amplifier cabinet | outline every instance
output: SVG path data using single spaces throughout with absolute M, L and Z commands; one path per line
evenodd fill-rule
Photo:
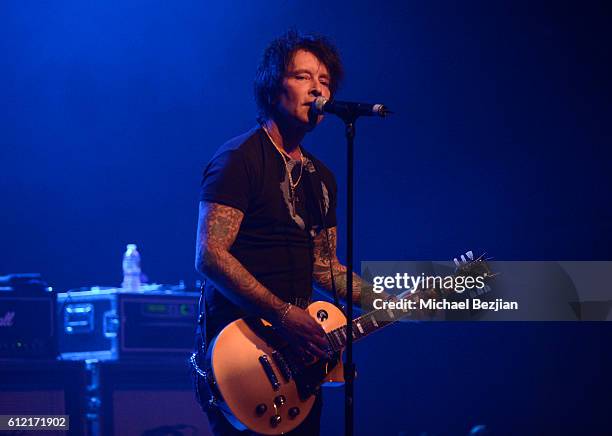
M 55 310 L 56 294 L 52 292 L 44 292 L 39 295 L 24 295 L 17 291 L 2 291 L 0 295 L 0 358 L 54 358 L 57 354 L 57 345 L 55 331 Z
M 113 360 L 128 358 L 157 357 L 184 358 L 192 351 L 199 293 L 182 291 L 158 291 L 136 292 L 125 291 L 121 288 L 101 289 L 58 294 L 59 352 L 64 359 L 86 359 Z
M 88 378 L 84 362 L 34 359 L 9 359 L 0 361 L 0 415 L 69 415 L 69 431 L 9 431 L 0 433 L 8 435 L 28 434 L 51 435 L 65 434 L 79 436 L 89 434 L 87 430 L 85 395 Z
M 197 435 L 206 436 L 211 435 L 207 418 L 195 398 L 192 383 L 191 369 L 185 361 L 168 362 L 151 360 L 147 361 L 103 361 L 90 364 L 91 378 L 94 382 L 89 391 L 98 397 L 99 411 L 98 422 L 100 435 Z

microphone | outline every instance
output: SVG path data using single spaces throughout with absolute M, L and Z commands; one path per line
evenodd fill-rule
M 349 118 L 356 118 L 359 116 L 377 116 L 384 117 L 392 112 L 387 109 L 384 105 L 380 104 L 359 103 L 333 100 L 329 100 L 319 95 L 312 103 L 312 108 L 316 115 L 320 115 L 325 112 L 334 114 L 344 119 Z

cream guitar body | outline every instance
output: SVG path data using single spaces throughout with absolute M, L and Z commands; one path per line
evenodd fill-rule
M 334 360 L 304 363 L 299 356 L 292 356 L 288 345 L 281 340 L 266 321 L 241 319 L 231 323 L 223 329 L 212 343 L 209 352 L 208 360 L 220 398 L 218 399 L 221 409 L 235 428 L 242 429 L 249 429 L 258 433 L 274 435 L 287 433 L 296 427 L 305 419 L 312 408 L 315 400 L 313 393 L 323 384 L 339 385 L 344 383 L 341 351 L 335 353 Z M 308 313 L 318 322 L 326 333 L 346 326 L 346 317 L 336 306 L 326 302 L 315 302 L 307 308 Z

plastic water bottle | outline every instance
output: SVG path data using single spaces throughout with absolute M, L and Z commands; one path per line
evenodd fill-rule
M 140 287 L 140 278 L 141 274 L 140 257 L 136 244 L 128 244 L 123 257 L 123 281 L 122 285 L 123 289 L 131 291 L 139 291 Z

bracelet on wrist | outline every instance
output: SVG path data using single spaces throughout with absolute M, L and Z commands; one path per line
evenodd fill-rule
M 283 326 L 284 324 L 284 322 L 292 306 L 292 304 L 291 303 L 287 303 L 280 318 L 279 319 L 279 326 Z

